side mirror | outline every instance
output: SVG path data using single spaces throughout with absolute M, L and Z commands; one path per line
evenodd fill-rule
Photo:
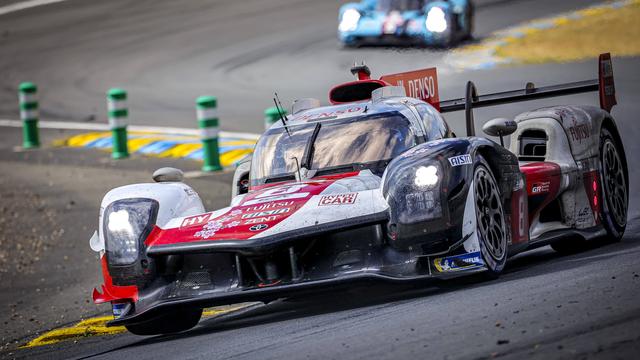
M 238 164 L 235 170 L 233 179 L 232 190 L 232 199 L 239 195 L 244 194 L 248 192 L 249 184 L 249 175 L 251 164 L 250 157 L 248 161 L 244 161 Z
M 183 180 L 184 176 L 183 172 L 179 169 L 168 167 L 164 167 L 157 170 L 153 173 L 152 177 L 155 182 L 180 182 Z
M 504 118 L 497 118 L 490 120 L 483 125 L 482 129 L 484 133 L 490 136 L 495 136 L 500 137 L 500 141 L 502 146 L 504 147 L 503 136 L 507 136 L 513 134 L 517 129 L 517 123 L 512 120 Z

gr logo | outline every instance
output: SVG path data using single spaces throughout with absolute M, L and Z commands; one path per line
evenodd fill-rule
M 469 154 L 463 154 L 465 155 L 461 155 L 453 157 L 448 158 L 449 162 L 450 162 L 451 166 L 456 167 L 454 166 L 459 166 L 472 163 L 471 158 Z

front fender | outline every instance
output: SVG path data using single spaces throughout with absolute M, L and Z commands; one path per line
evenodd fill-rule
M 107 211 L 116 203 L 121 204 L 125 202 L 136 203 L 150 201 L 154 202 L 153 213 L 145 229 L 141 234 L 136 245 L 138 250 L 136 260 L 129 264 L 112 264 L 105 260 L 105 284 L 111 284 L 121 286 L 127 286 L 132 285 L 143 286 L 155 276 L 155 265 L 153 260 L 147 256 L 145 241 L 155 228 L 164 226 L 174 218 L 198 214 L 205 211 L 201 200 L 195 191 L 187 185 L 179 182 L 163 182 L 159 183 L 135 184 L 116 188 L 108 192 L 102 200 L 99 218 L 99 226 L 98 231 L 100 243 L 94 249 L 104 254 L 103 258 L 109 259 L 107 239 L 105 222 L 108 217 Z
M 462 228 L 466 199 L 473 177 L 473 171 L 478 155 L 482 155 L 489 164 L 500 185 L 503 200 L 506 205 L 516 182 L 520 180 L 517 158 L 505 149 L 493 142 L 483 138 L 456 138 L 435 141 L 419 145 L 407 151 L 392 161 L 386 169 L 383 179 L 383 195 L 389 205 L 389 220 L 388 230 L 391 244 L 401 248 L 420 246 L 428 253 L 443 252 L 462 241 Z M 424 170 L 432 165 L 437 168 L 437 184 L 426 186 L 434 180 L 420 181 L 419 177 L 430 171 Z
M 165 225 L 174 218 L 187 216 L 204 213 L 205 209 L 199 196 L 192 188 L 185 184 L 180 182 L 163 182 L 161 183 L 148 183 L 127 185 L 113 189 L 106 194 L 101 203 L 98 233 L 100 238 L 100 242 L 104 244 L 105 238 L 103 232 L 103 218 L 105 209 L 115 201 L 129 199 L 138 199 L 138 198 L 155 200 L 159 204 L 156 225 L 161 226 Z

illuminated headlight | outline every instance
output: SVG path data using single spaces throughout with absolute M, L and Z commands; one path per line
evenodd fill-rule
M 438 168 L 432 164 L 427 166 L 421 166 L 416 169 L 415 177 L 414 182 L 415 185 L 421 188 L 431 188 L 438 183 L 439 179 L 439 175 Z
M 440 200 L 440 185 L 443 176 L 442 171 L 442 167 L 436 162 L 422 165 L 415 168 L 415 174 L 413 180 L 412 189 L 407 192 L 405 196 L 406 207 L 407 211 L 405 220 L 412 222 L 423 220 L 428 220 L 438 218 L 442 216 L 442 208 Z
M 141 243 L 151 230 L 157 213 L 158 206 L 156 201 L 149 199 L 126 199 L 114 202 L 105 210 L 104 219 L 105 246 L 108 260 L 110 265 L 128 265 L 134 263 L 138 258 Z
M 434 7 L 429 10 L 427 15 L 426 22 L 426 27 L 428 31 L 440 33 L 445 31 L 447 28 L 447 23 L 445 13 L 440 7 Z
M 341 32 L 352 31 L 356 29 L 361 15 L 356 9 L 346 9 L 342 15 L 341 21 L 339 25 L 339 29 Z

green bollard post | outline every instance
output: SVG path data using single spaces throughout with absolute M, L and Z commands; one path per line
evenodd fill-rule
M 128 110 L 126 106 L 127 94 L 123 89 L 113 88 L 108 91 L 107 96 L 108 113 L 109 123 L 112 133 L 112 159 L 121 159 L 129 157 L 127 139 L 127 125 Z
M 217 98 L 210 96 L 201 96 L 196 101 L 196 105 L 198 124 L 200 131 L 203 150 L 203 157 L 204 163 L 202 170 L 208 172 L 222 170 L 220 162 L 218 134 L 219 136 L 219 122 L 217 112 Z
M 265 119 L 264 120 L 265 130 L 270 129 L 271 125 L 278 121 L 280 121 L 280 113 L 278 112 L 278 108 L 274 107 L 269 107 L 271 108 L 267 108 L 264 112 Z M 287 113 L 286 110 L 282 109 L 281 108 L 281 112 L 284 117 Z
M 24 82 L 19 85 L 19 95 L 20 115 L 23 122 L 23 148 L 27 149 L 32 148 L 38 148 L 40 145 L 38 127 L 38 111 L 37 90 L 37 86 L 30 82 Z

